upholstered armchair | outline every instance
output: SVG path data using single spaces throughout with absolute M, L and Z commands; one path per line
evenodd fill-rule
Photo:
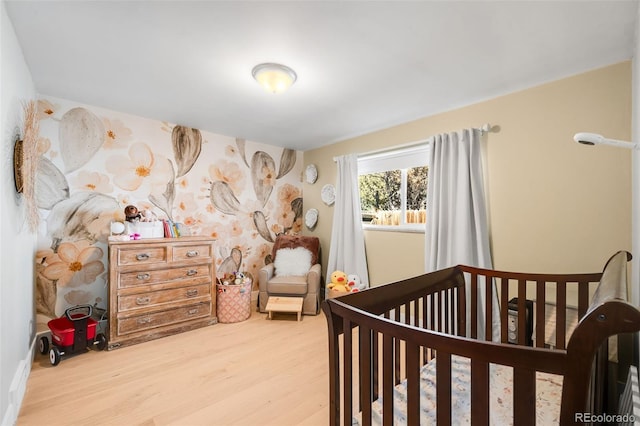
M 273 245 L 272 254 L 273 262 L 260 269 L 259 274 L 259 311 L 264 313 L 269 296 L 299 297 L 303 298 L 302 314 L 316 315 L 319 309 L 320 299 L 321 268 L 320 261 L 320 246 L 318 237 L 279 235 Z

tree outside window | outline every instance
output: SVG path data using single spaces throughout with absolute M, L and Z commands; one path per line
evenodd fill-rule
M 428 166 L 421 166 L 364 174 L 359 176 L 359 186 L 363 216 L 363 222 L 373 225 L 384 225 L 397 226 L 426 223 L 426 203 Z

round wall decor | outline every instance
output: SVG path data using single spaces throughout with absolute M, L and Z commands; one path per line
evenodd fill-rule
M 330 205 L 334 204 L 335 200 L 335 189 L 334 185 L 330 184 L 327 184 L 322 187 L 321 194 L 321 198 L 322 200 L 325 204 L 330 206 Z
M 317 209 L 313 208 L 308 210 L 307 211 L 305 215 L 305 225 L 306 225 L 308 229 L 313 229 L 317 223 L 319 213 Z
M 313 164 L 311 164 L 306 167 L 305 172 L 306 182 L 310 184 L 312 184 L 316 182 L 318 175 L 316 166 Z

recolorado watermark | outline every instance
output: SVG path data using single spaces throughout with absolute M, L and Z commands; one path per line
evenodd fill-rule
M 635 420 L 635 416 L 632 414 L 611 414 L 575 413 L 574 416 L 574 421 L 577 423 L 614 423 L 618 424 L 623 423 L 633 423 Z

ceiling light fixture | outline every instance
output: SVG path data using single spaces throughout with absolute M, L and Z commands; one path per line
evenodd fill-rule
M 290 68 L 284 65 L 273 63 L 264 63 L 254 66 L 252 73 L 255 80 L 267 91 L 273 93 L 280 93 L 285 91 L 296 81 L 297 77 L 296 73 Z

